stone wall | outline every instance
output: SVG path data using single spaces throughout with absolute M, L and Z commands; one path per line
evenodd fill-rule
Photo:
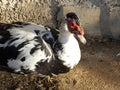
M 67 12 L 75 12 L 78 16 L 80 19 L 81 23 L 85 30 L 86 35 L 89 35 L 94 37 L 98 36 L 97 37 L 101 36 L 113 38 L 118 39 L 120 39 L 120 0 L 0 0 L 0 22 L 4 22 L 7 23 L 15 21 L 33 22 L 39 24 L 45 25 L 49 25 L 53 27 L 59 27 L 59 25 L 64 16 Z

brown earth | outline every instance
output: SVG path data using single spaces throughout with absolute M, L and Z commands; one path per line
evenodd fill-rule
M 74 69 L 67 73 L 56 76 L 43 78 L 38 75 L 34 74 L 25 75 L 21 75 L 8 72 L 2 69 L 0 69 L 0 90 L 120 90 L 120 56 L 117 57 L 116 55 L 119 51 L 120 53 L 120 42 L 111 40 L 109 39 L 102 39 L 94 38 L 87 37 L 87 41 L 88 41 L 87 45 L 81 45 L 82 57 L 81 61 L 79 63 Z M 48 80 L 49 78 L 49 82 Z
M 46 80 L 50 77 L 46 78 L 43 78 L 38 75 L 34 74 L 28 75 L 21 75 L 8 72 L 1 68 L 0 69 L 0 90 L 120 90 L 120 56 L 117 57 L 116 55 L 120 50 L 120 42 L 111 40 L 96 38 L 92 39 L 94 38 L 87 37 L 87 41 L 88 41 L 87 45 L 81 45 L 82 57 L 81 61 L 80 62 L 74 69 L 67 73 L 58 75 L 58 76 L 51 77 L 49 82 Z M 84 28 L 85 28 L 86 35 L 90 35 L 94 37 L 96 37 L 100 36 L 100 37 L 105 34 L 110 34 L 108 35 L 118 38 L 116 39 L 120 39 L 119 34 L 120 36 L 120 1 L 118 0 L 0 0 L 0 22 L 4 22 L 7 23 L 15 21 L 33 22 L 44 25 L 49 25 L 55 27 L 58 23 L 57 17 L 58 18 L 64 13 L 70 10 L 75 11 L 80 18 Z M 59 15 L 60 10 L 62 13 Z M 63 6 L 63 11 L 62 9 Z

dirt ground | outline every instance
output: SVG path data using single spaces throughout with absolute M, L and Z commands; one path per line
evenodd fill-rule
M 25 75 L 21 75 L 8 72 L 1 68 L 0 71 L 0 90 L 120 90 L 120 56 L 117 57 L 116 55 L 119 51 L 120 53 L 120 42 L 111 40 L 109 39 L 104 39 L 94 38 L 87 37 L 87 41 L 88 41 L 87 45 L 81 45 L 82 57 L 81 61 L 79 63 L 74 69 L 67 73 L 58 75 L 59 76 L 48 77 L 44 78 L 39 76 L 40 75 L 33 74 Z M 48 80 L 49 78 L 49 82 Z

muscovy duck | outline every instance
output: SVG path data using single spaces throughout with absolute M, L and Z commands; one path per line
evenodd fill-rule
M 74 13 L 68 13 L 66 16 L 66 21 L 65 19 L 64 23 L 60 29 L 59 33 L 55 34 L 56 31 L 51 28 L 42 26 L 43 25 L 38 25 L 31 23 L 24 23 L 20 22 L 4 25 L 6 24 L 0 24 L 1 25 L 0 30 L 0 65 L 5 66 L 9 68 L 15 72 L 20 73 L 27 73 L 31 72 L 36 71 L 42 74 L 52 74 L 52 73 L 56 74 L 60 73 L 67 72 L 71 69 L 76 65 L 77 65 L 80 60 L 81 56 L 81 53 L 78 41 L 75 37 L 80 35 L 83 37 L 79 39 L 84 43 L 86 43 L 86 41 L 84 37 L 83 36 L 84 32 L 80 27 L 79 21 L 77 15 Z
M 79 40 L 80 41 L 84 44 L 86 44 L 86 40 L 84 36 L 84 31 L 81 25 L 80 24 L 79 19 L 75 13 L 71 12 L 67 14 L 66 13 L 66 17 L 61 24 L 60 28 L 59 29 L 59 34 L 58 38 L 53 45 L 53 51 L 56 59 L 55 62 L 58 63 L 59 61 L 59 64 L 53 64 L 56 65 L 53 71 L 57 73 L 58 72 L 66 72 L 68 71 L 78 64 L 81 58 L 81 52 L 79 44 Z M 59 69 L 56 69 L 57 68 Z

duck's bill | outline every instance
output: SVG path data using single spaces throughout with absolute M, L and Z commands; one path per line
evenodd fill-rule
M 77 35 L 77 36 L 79 40 L 82 44 L 86 44 L 87 42 L 86 38 L 82 35 Z

